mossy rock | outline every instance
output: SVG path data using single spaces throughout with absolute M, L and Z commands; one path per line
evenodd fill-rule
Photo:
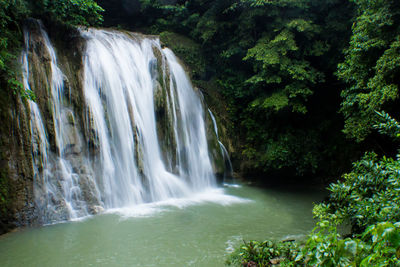
M 5 169 L 1 169 L 3 170 L 0 170 L 0 214 L 2 214 L 0 220 L 3 221 L 5 220 L 9 211 L 8 207 L 10 206 L 10 185 L 7 177 L 7 173 Z M 0 229 L 0 233 L 4 232 L 5 228 L 4 230 Z M 0 227 L 1 228 L 5 227 L 3 226 L 1 222 Z
M 0 234 L 8 231 L 17 226 L 30 223 L 33 219 L 33 209 L 31 204 L 33 199 L 33 189 L 32 185 L 33 177 L 33 173 L 31 165 L 32 160 L 31 155 L 31 139 L 29 127 L 29 109 L 26 101 L 21 100 L 18 95 L 13 94 L 11 90 L 0 90 L 0 126 Z M 6 87 L 0 82 L 0 88 L 8 88 Z
M 205 77 L 206 71 L 206 64 L 202 50 L 200 45 L 192 40 L 184 36 L 180 35 L 176 33 L 165 31 L 160 34 L 160 41 L 162 45 L 167 47 L 171 49 L 175 53 L 178 58 L 180 58 L 189 69 L 186 72 L 190 74 L 191 78 L 197 79 L 201 79 Z

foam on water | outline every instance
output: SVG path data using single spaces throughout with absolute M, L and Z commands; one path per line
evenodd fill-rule
M 243 186 L 239 184 L 237 184 L 223 183 L 224 188 L 225 187 L 232 188 L 239 188 Z
M 112 209 L 108 209 L 106 213 L 117 214 L 124 218 L 141 217 L 150 217 L 169 210 L 174 208 L 183 209 L 195 205 L 204 205 L 210 203 L 226 206 L 240 204 L 246 204 L 252 202 L 252 200 L 226 194 L 222 188 L 213 188 L 205 191 L 194 194 L 190 197 L 184 198 L 172 198 L 162 201 L 131 206 L 127 207 Z

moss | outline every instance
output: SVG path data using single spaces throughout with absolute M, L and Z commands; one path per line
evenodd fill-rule
M 29 170 L 28 166 L 31 159 L 25 150 L 30 150 L 27 139 L 30 139 L 30 132 L 27 127 L 26 116 L 23 103 L 17 99 L 18 97 L 9 90 L 0 90 L 0 125 L 0 234 L 8 231 L 15 227 L 16 223 L 19 223 L 18 213 L 23 212 L 26 198 L 29 197 L 29 192 L 25 189 L 29 178 Z M 8 89 L 6 87 L 2 87 L 0 83 L 0 88 Z
M 10 198 L 10 187 L 9 182 L 7 178 L 7 173 L 5 169 L 1 169 L 0 172 L 0 213 L 5 215 L 5 214 L 9 213 L 7 211 L 9 206 Z
M 201 46 L 192 40 L 184 36 L 171 32 L 164 31 L 160 35 L 160 40 L 162 45 L 166 46 L 172 50 L 177 56 L 179 58 L 188 66 L 190 70 L 188 72 L 192 78 L 197 79 L 204 78 L 206 71 L 206 63 L 204 57 L 202 53 Z
M 222 153 L 214 127 L 211 116 L 208 111 L 205 114 L 206 118 L 205 118 L 207 134 L 207 139 L 209 151 L 210 155 L 212 159 L 213 170 L 215 174 L 219 177 L 221 176 L 222 177 L 225 171 L 225 162 L 224 157 Z
M 154 100 L 156 112 L 156 124 L 158 137 L 160 141 L 161 150 L 165 161 L 170 161 L 170 166 L 175 166 L 176 162 L 175 153 L 170 153 L 176 150 L 176 146 L 175 142 L 173 126 L 173 120 L 171 112 L 172 107 L 168 105 L 167 99 L 169 96 L 167 88 L 163 87 L 159 84 L 157 84 L 154 96 Z M 163 80 L 163 78 L 159 77 L 159 80 Z
M 10 194 L 11 190 L 8 177 L 7 151 L 9 151 L 10 141 L 9 131 L 10 123 L 9 105 L 10 105 L 9 97 L 9 93 L 7 91 L 8 88 L 2 84 L 0 84 L 0 121 L 3 123 L 0 123 L 0 234 L 6 232 L 8 228 L 8 223 L 10 215 L 9 211 L 10 201 L 11 203 Z

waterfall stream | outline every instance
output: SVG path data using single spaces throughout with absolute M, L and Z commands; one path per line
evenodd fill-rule
M 218 128 L 215 117 L 214 116 L 210 109 L 208 109 L 208 111 L 212 120 L 214 129 L 217 139 L 219 146 L 225 162 L 226 168 L 225 174 L 229 175 L 229 178 L 232 178 L 233 173 L 233 169 L 232 164 L 230 159 L 229 154 L 227 150 L 223 144 L 219 139 Z
M 170 49 L 162 48 L 158 39 L 137 34 L 107 30 L 89 29 L 80 29 L 81 38 L 85 44 L 82 53 L 80 107 L 72 99 L 74 89 L 72 78 L 63 73 L 63 66 L 59 62 L 56 51 L 43 27 L 39 24 L 39 29 L 32 38 L 30 31 L 25 30 L 25 49 L 22 54 L 23 82 L 26 90 L 32 90 L 38 95 L 47 95 L 46 99 L 40 98 L 37 102 L 29 101 L 31 112 L 31 126 L 35 200 L 41 223 L 47 223 L 76 219 L 108 209 L 119 208 L 189 196 L 216 187 L 216 181 L 213 168 L 213 159 L 209 150 L 205 112 L 206 108 L 199 93 L 193 87 L 183 68 Z M 31 74 L 39 72 L 34 65 L 29 63 L 40 46 L 44 57 L 48 58 L 46 75 L 48 90 L 31 86 L 42 76 Z M 227 152 L 219 141 L 223 157 L 227 157 Z M 215 127 L 215 119 L 210 112 Z

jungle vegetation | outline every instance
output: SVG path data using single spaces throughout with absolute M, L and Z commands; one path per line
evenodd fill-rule
M 330 194 L 326 202 L 315 206 L 314 213 L 319 220 L 315 229 L 304 242 L 254 241 L 246 242 L 228 260 L 230 264 L 249 266 L 269 266 L 275 262 L 285 266 L 398 266 L 400 262 L 400 159 L 398 148 L 400 133 L 399 115 L 400 49 L 400 2 L 396 0 L 195 0 L 188 1 L 176 0 L 87 0 L 1 0 L 0 5 L 0 90 L 11 90 L 24 97 L 35 97 L 21 91 L 16 70 L 16 57 L 22 45 L 22 27 L 28 16 L 69 27 L 76 25 L 97 26 L 104 20 L 103 25 L 159 35 L 163 43 L 171 48 L 189 66 L 194 84 L 203 87 L 209 86 L 220 95 L 231 123 L 227 132 L 238 146 L 232 156 L 244 175 L 275 178 L 295 177 L 295 182 L 314 181 L 336 181 L 327 186 Z M 351 225 L 351 232 L 343 237 L 337 227 L 343 224 Z

